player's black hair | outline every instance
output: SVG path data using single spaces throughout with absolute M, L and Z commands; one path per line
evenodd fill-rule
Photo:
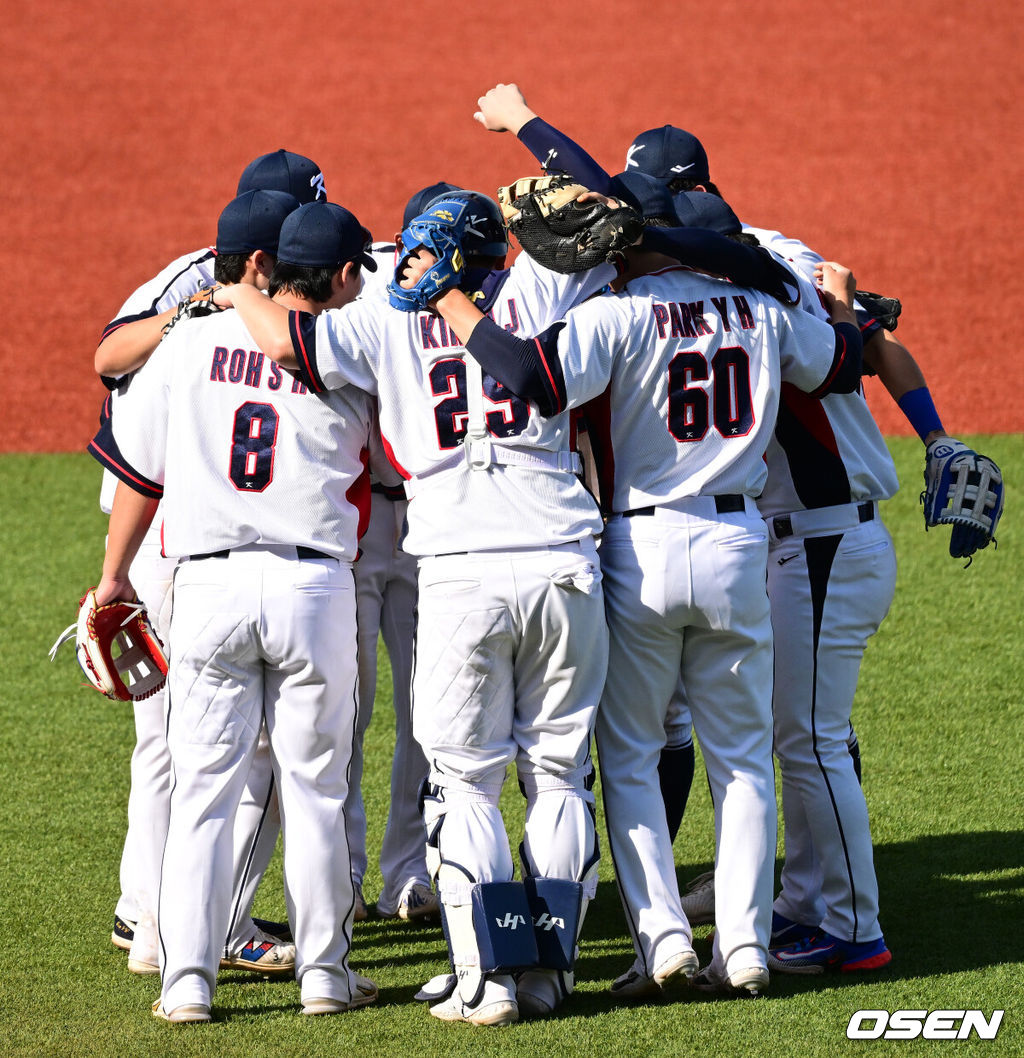
M 298 297 L 320 304 L 327 302 L 332 297 L 332 286 L 333 278 L 338 271 L 338 267 L 313 267 L 277 262 L 269 279 L 269 293 L 272 297 L 282 290 Z M 357 276 L 361 265 L 359 261 L 354 261 L 355 270 L 353 274 Z
M 741 231 L 739 232 L 730 233 L 727 237 L 733 241 L 746 246 L 757 247 L 761 245 L 756 236 L 748 232 Z
M 216 282 L 224 284 L 235 284 L 240 282 L 245 274 L 247 261 L 251 255 L 250 253 L 237 253 L 233 254 L 218 254 L 214 262 L 214 277 Z
M 708 192 L 714 194 L 720 198 L 725 198 L 717 187 L 711 180 L 699 180 L 690 178 L 676 177 L 671 180 L 667 185 L 668 190 L 673 194 L 685 191 L 692 191 L 699 186 L 704 188 Z

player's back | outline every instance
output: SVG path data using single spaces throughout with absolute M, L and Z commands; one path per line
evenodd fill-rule
M 301 545 L 350 561 L 356 558 L 357 527 L 369 499 L 363 459 L 370 419 L 370 398 L 351 387 L 318 396 L 263 355 L 235 312 L 229 311 L 179 324 L 160 345 L 144 372 L 136 376 L 113 424 L 121 452 L 148 477 L 164 483 L 164 553 L 173 556 L 211 552 L 251 544 Z
M 822 383 L 833 356 L 831 327 L 805 314 L 794 313 L 769 297 L 675 267 L 631 280 L 621 293 L 596 299 L 574 311 L 569 324 L 579 336 L 570 343 L 579 362 L 565 364 L 573 396 L 591 395 L 605 373 L 610 383 L 607 426 L 614 456 L 613 510 L 619 511 L 660 504 L 698 494 L 759 494 L 765 475 L 763 456 L 774 425 L 783 371 L 807 389 Z

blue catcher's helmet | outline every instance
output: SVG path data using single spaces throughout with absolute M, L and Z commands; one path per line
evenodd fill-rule
M 441 198 L 466 202 L 468 207 L 464 217 L 461 244 L 464 255 L 474 256 L 504 257 L 508 251 L 508 241 L 505 225 L 500 209 L 494 200 L 479 192 L 467 190 L 459 190 L 440 196 L 425 207 L 424 211 Z

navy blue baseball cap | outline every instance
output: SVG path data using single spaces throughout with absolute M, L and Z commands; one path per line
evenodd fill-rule
M 294 196 L 302 204 L 320 200 L 327 201 L 327 195 L 321 170 L 312 160 L 302 155 L 280 149 L 274 152 L 259 156 L 247 165 L 241 176 L 236 193 L 240 195 L 250 190 L 269 190 L 284 191 Z
M 718 195 L 700 192 L 681 192 L 673 196 L 673 205 L 682 227 L 710 229 L 723 235 L 736 234 L 742 230 L 742 224 L 730 206 Z
M 413 219 L 423 213 L 431 202 L 441 197 L 445 197 L 462 189 L 456 185 L 442 181 L 424 188 L 417 192 L 409 199 L 403 214 L 402 229 L 407 228 Z
M 350 261 L 356 261 L 372 272 L 377 270 L 377 263 L 367 251 L 372 239 L 371 234 L 350 211 L 339 205 L 325 202 L 306 203 L 293 212 L 282 225 L 278 261 L 282 263 L 314 268 L 338 268 Z
M 708 158 L 703 145 L 693 134 L 670 125 L 666 125 L 660 128 L 648 130 L 638 135 L 628 149 L 625 168 L 645 173 L 666 182 L 679 177 L 703 182 L 710 179 Z
M 639 211 L 645 220 L 657 218 L 666 218 L 674 221 L 676 217 L 673 201 L 673 197 L 664 184 L 652 176 L 636 171 L 626 171 L 614 177 L 612 183 L 612 193 Z
M 282 191 L 266 190 L 253 190 L 237 196 L 223 210 L 218 221 L 216 249 L 219 254 L 251 253 L 256 250 L 262 250 L 277 256 L 279 238 L 284 220 L 301 205 L 293 195 Z

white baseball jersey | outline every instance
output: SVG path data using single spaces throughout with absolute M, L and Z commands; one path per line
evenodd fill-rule
M 767 296 L 675 267 L 632 280 L 621 294 L 596 299 L 571 313 L 558 341 L 570 406 L 595 398 L 610 384 L 610 427 L 614 464 L 613 511 L 665 504 L 688 496 L 734 494 L 759 495 L 766 476 L 763 455 L 773 430 L 782 377 L 809 393 L 826 384 L 834 369 L 835 337 L 832 327 L 806 313 L 791 311 Z
M 489 376 L 483 375 L 483 406 L 495 460 L 488 471 L 470 470 L 463 456 L 469 410 L 463 345 L 442 318 L 430 312 L 402 313 L 370 297 L 314 318 L 301 316 L 293 330 L 302 379 L 317 393 L 351 384 L 379 396 L 381 433 L 392 463 L 406 481 L 411 500 L 404 549 L 417 556 L 557 544 L 600 532 L 601 520 L 592 498 L 576 477 L 570 454 L 571 424 L 567 413 L 545 419 Z M 508 331 L 526 336 L 541 332 L 615 276 L 611 265 L 576 275 L 556 275 L 522 254 L 510 270 L 489 274 L 477 304 Z M 510 465 L 518 453 L 522 458 L 520 465 Z
M 818 400 L 783 382 L 777 425 L 766 452 L 768 475 L 765 487 L 757 505 L 766 518 L 801 510 L 890 498 L 898 490 L 898 478 L 890 453 L 861 392 L 829 394 Z M 773 253 L 794 266 L 800 295 L 799 308 L 824 320 L 829 316 L 813 279 L 814 263 L 823 260 L 799 241 L 758 229 L 745 229 L 756 234 Z
M 295 544 L 351 561 L 356 558 L 358 522 L 367 513 L 368 489 L 364 460 L 370 419 L 368 396 L 350 388 L 317 396 L 263 355 L 235 312 L 230 311 L 180 324 L 168 334 L 144 370 L 132 378 L 114 419 L 114 438 L 127 469 L 157 493 L 166 490 L 163 513 L 163 551 L 170 556 L 203 554 L 248 544 Z M 201 421 L 202 431 L 189 424 Z

